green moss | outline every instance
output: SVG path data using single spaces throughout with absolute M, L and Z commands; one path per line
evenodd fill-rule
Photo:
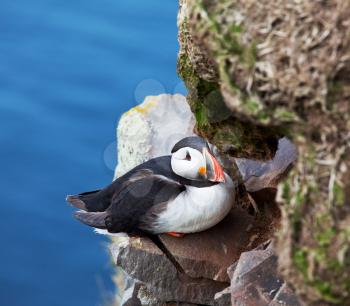
M 242 105 L 246 111 L 246 112 L 251 114 L 256 115 L 259 113 L 262 108 L 260 101 L 250 98 L 246 98 L 248 99 L 245 99 L 243 104 Z
M 197 123 L 202 127 L 206 126 L 208 124 L 207 113 L 205 107 L 202 102 L 210 93 L 218 91 L 218 84 L 201 79 L 195 71 L 193 67 L 190 62 L 189 58 L 185 54 L 181 54 L 178 60 L 178 72 L 179 74 L 185 82 L 187 87 L 189 90 L 189 99 L 190 105 L 197 119 Z
M 293 262 L 295 267 L 303 276 L 307 285 L 313 288 L 321 295 L 323 300 L 335 304 L 341 304 L 342 302 L 339 296 L 338 286 L 340 281 L 339 280 L 343 278 L 343 273 L 346 267 L 330 254 L 330 249 L 332 246 L 335 238 L 339 236 L 339 233 L 333 228 L 329 226 L 330 218 L 329 214 L 325 213 L 320 213 L 316 216 L 314 225 L 310 224 L 309 232 L 313 233 L 317 244 L 312 246 L 306 247 L 294 246 L 293 255 Z M 324 281 L 325 278 L 321 279 L 317 277 L 317 274 L 308 274 L 310 273 L 314 273 L 314 269 L 311 269 L 308 273 L 308 267 L 311 266 L 322 267 L 323 273 L 327 275 L 339 276 L 338 281 L 334 283 L 334 287 L 331 281 Z M 294 212 L 291 216 L 291 223 L 295 226 L 295 218 L 299 215 L 301 221 L 301 216 L 298 212 L 298 203 L 304 203 L 303 197 L 298 198 L 298 194 L 296 197 L 296 204 L 293 208 Z M 350 281 L 345 277 L 343 287 L 346 288 L 347 284 Z M 294 235 L 296 231 L 300 231 L 300 229 L 293 229 Z M 284 192 L 287 193 L 286 197 L 288 197 L 289 190 Z M 293 241 L 298 242 L 294 238 Z M 300 226 L 304 225 L 301 222 Z
M 295 249 L 293 255 L 293 262 L 295 266 L 300 272 L 303 276 L 307 284 L 314 288 L 322 297 L 326 301 L 335 304 L 341 303 L 341 301 L 333 291 L 331 283 L 324 281 L 319 280 L 321 279 L 313 279 L 308 274 L 308 269 L 309 265 L 308 256 L 314 252 L 309 249 L 304 248 L 302 249 Z M 324 260 L 325 254 L 322 254 L 322 260 Z M 339 263 L 335 264 L 338 268 Z M 321 255 L 319 254 L 314 259 Z M 334 261 L 333 264 L 334 266 Z
M 291 182 L 288 180 L 283 182 L 282 189 L 282 197 L 288 208 L 289 219 L 293 228 L 292 232 L 293 234 L 293 241 L 299 241 L 300 236 L 302 228 L 302 209 L 305 202 L 305 197 L 302 190 L 298 190 L 295 194 L 292 194 L 290 186 Z
M 204 80 L 197 75 L 188 59 L 185 55 L 179 57 L 178 66 L 178 70 L 180 75 L 184 80 L 189 91 L 189 100 L 191 108 L 195 115 L 197 124 L 197 128 L 202 134 L 210 139 L 213 139 L 217 145 L 227 144 L 228 143 L 234 145 L 238 151 L 249 148 L 253 145 L 249 144 L 249 140 L 244 139 L 244 132 L 245 126 L 238 121 L 234 120 L 231 116 L 225 120 L 217 122 L 211 120 L 209 108 L 225 107 L 222 102 L 218 107 L 218 102 L 213 105 L 213 101 L 207 99 L 213 92 L 217 93 L 221 96 L 215 98 L 215 102 L 223 101 L 218 85 Z M 206 102 L 210 102 L 211 105 L 206 105 Z M 227 113 L 223 114 L 227 117 Z
M 196 75 L 194 70 L 187 55 L 183 54 L 181 54 L 178 60 L 178 72 L 179 74 L 186 83 L 186 84 L 190 85 L 194 83 L 195 85 L 198 81 L 198 76 Z
M 298 119 L 297 115 L 293 112 L 281 107 L 282 108 L 277 108 L 275 109 L 273 114 L 274 114 L 275 119 L 277 119 L 284 122 L 294 121 L 298 120 Z
M 206 113 L 206 110 L 204 105 L 200 104 L 201 105 L 198 105 L 195 111 L 195 115 L 197 124 L 199 128 L 203 129 L 204 128 L 209 124 Z
M 330 227 L 322 232 L 320 232 L 316 234 L 316 238 L 319 244 L 319 246 L 324 247 L 330 246 L 329 245 L 336 234 L 336 231 Z
M 282 195 L 283 199 L 287 202 L 285 203 L 289 203 L 290 197 L 290 186 L 288 182 L 286 181 L 281 184 L 283 184 L 282 187 Z
M 198 92 L 198 96 L 201 100 L 202 101 L 209 95 L 213 92 L 218 92 L 218 88 L 219 88 L 218 84 L 211 82 L 206 81 L 198 77 L 198 82 L 196 87 Z
M 243 56 L 245 49 L 239 42 L 239 34 L 237 33 L 231 34 L 229 33 L 222 36 L 221 36 L 217 34 L 219 38 L 219 42 L 217 50 L 217 54 L 235 54 L 241 56 Z
M 210 20 L 210 29 L 216 39 L 216 45 L 214 51 L 217 57 L 224 56 L 228 56 L 237 55 L 241 63 L 246 64 L 247 68 L 253 69 L 258 55 L 257 47 L 257 43 L 253 42 L 249 45 L 245 45 L 241 43 L 241 34 L 243 31 L 243 26 L 239 25 L 233 24 L 228 27 L 228 30 L 222 29 L 220 25 L 215 21 L 215 17 L 208 17 L 208 20 Z
M 332 291 L 332 287 L 330 283 L 325 281 L 317 280 L 316 280 L 312 282 L 312 286 L 317 290 L 326 301 L 335 304 L 340 304 L 341 302 L 341 301 L 337 296 L 336 297 Z
M 202 26 L 197 28 L 202 32 L 208 31 L 212 33 L 214 39 L 213 43 L 215 44 L 214 53 L 218 56 L 229 54 L 243 55 L 244 50 L 244 46 L 239 43 L 240 34 L 243 30 L 242 26 L 240 25 L 233 24 L 228 27 L 228 31 L 223 31 L 215 16 L 211 16 L 205 7 L 202 0 L 198 0 L 200 1 L 196 1 L 196 8 L 198 12 L 203 12 L 202 16 L 205 16 L 205 22 L 200 24 Z
M 344 267 L 344 265 L 340 263 L 337 259 L 333 258 L 329 260 L 328 265 L 329 269 L 334 270 L 338 272 L 342 272 Z
M 307 257 L 307 251 L 303 249 L 295 249 L 293 255 L 293 262 L 296 267 L 302 274 L 306 279 L 307 277 L 308 262 Z
M 305 201 L 305 197 L 302 191 L 303 190 L 298 190 L 295 196 L 296 206 L 299 208 Z
M 243 31 L 243 27 L 241 25 L 233 24 L 231 26 L 230 24 L 229 31 L 234 33 L 236 34 L 237 33 L 241 33 Z
M 344 267 L 342 265 L 336 258 L 332 258 L 328 251 L 332 244 L 332 240 L 336 234 L 333 229 L 329 229 L 317 234 L 317 241 L 320 242 L 318 246 L 300 249 L 297 249 L 294 254 L 294 263 L 296 267 L 303 275 L 307 284 L 317 290 L 324 300 L 334 303 L 337 303 L 341 300 L 337 299 L 339 292 L 335 287 L 333 287 L 328 284 L 317 279 L 316 275 L 306 275 L 307 267 L 311 265 L 318 267 L 322 267 L 323 272 L 326 275 L 339 275 L 338 281 L 334 283 L 338 285 L 340 280 L 343 276 Z M 314 269 L 311 270 L 313 274 Z
M 345 203 L 345 194 L 343 189 L 339 184 L 335 182 L 334 186 L 333 187 L 334 201 L 335 205 L 341 206 L 342 205 Z
M 271 120 L 270 115 L 265 112 L 260 112 L 257 114 L 257 118 L 259 121 L 260 122 L 265 125 L 269 124 Z
M 245 62 L 249 68 L 249 69 L 253 69 L 255 65 L 258 55 L 257 45 L 256 42 L 252 42 L 251 45 L 244 49 L 244 53 L 243 62 Z

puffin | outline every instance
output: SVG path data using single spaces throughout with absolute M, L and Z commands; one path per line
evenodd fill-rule
M 96 229 L 98 233 L 110 234 L 125 233 L 131 235 L 142 236 L 155 237 L 164 233 L 176 237 L 181 237 L 187 234 L 203 231 L 216 225 L 227 215 L 233 206 L 234 198 L 234 185 L 232 179 L 223 169 L 207 141 L 200 136 L 191 136 L 182 139 L 174 145 L 170 155 L 153 158 L 137 166 L 105 188 L 99 190 L 68 196 L 66 200 L 73 206 L 79 210 L 74 213 L 75 218 L 81 222 Z M 163 250 L 158 241 L 157 245 Z

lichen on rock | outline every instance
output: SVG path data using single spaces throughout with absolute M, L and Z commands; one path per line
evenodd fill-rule
M 118 147 L 118 161 L 115 173 L 115 178 L 120 176 L 140 164 L 152 158 L 161 156 L 168 155 L 175 143 L 184 137 L 193 135 L 195 120 L 193 115 L 190 111 L 188 104 L 185 97 L 179 94 L 172 95 L 168 94 L 163 94 L 158 96 L 148 96 L 143 103 L 135 107 L 123 114 L 118 125 L 117 131 Z

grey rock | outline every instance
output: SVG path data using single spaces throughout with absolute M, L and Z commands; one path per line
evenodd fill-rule
M 118 156 L 118 164 L 115 173 L 115 178 L 122 175 L 136 166 L 152 158 L 169 154 L 174 144 L 184 137 L 194 135 L 193 131 L 195 124 L 195 120 L 185 97 L 179 94 L 172 95 L 168 94 L 162 94 L 158 96 L 148 96 L 143 103 L 131 109 L 127 112 L 123 114 L 119 122 L 117 130 Z
M 298 154 L 296 147 L 290 140 L 285 137 L 279 140 L 278 149 L 273 159 L 268 161 L 263 161 L 241 158 L 236 158 L 235 160 L 243 181 L 248 192 L 254 192 L 268 188 L 277 188 L 278 183 L 287 175 L 292 166 L 296 161 Z
M 293 291 L 286 283 L 284 283 L 279 290 L 273 300 L 269 305 L 270 306 L 300 306 L 302 305 Z
M 214 298 L 214 306 L 227 306 L 231 305 L 231 289 L 232 288 L 228 287 L 222 291 L 217 293 Z
M 233 306 L 275 306 L 279 305 L 290 306 L 296 306 L 300 305 L 296 296 L 292 291 L 278 275 L 277 270 L 277 257 L 270 245 L 267 249 L 258 249 L 251 251 L 242 253 L 241 257 L 234 267 L 228 269 L 231 276 L 231 302 Z
M 144 286 L 140 286 L 137 296 L 142 306 L 165 306 L 166 303 L 164 303 L 158 300 L 155 296 L 150 293 L 146 286 L 142 285 Z
M 138 297 L 138 293 L 142 285 L 143 284 L 129 277 L 126 277 L 125 281 L 125 285 L 124 292 L 122 300 L 120 304 L 122 306 L 142 306 L 141 302 Z
M 196 306 L 197 304 L 184 303 L 174 302 L 169 302 L 171 303 L 166 303 L 161 306 Z

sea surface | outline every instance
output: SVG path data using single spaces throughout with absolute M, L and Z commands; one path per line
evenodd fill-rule
M 127 0 L 76 0 L 72 1 L 44 0 L 0 0 L 0 7 L 0 267 L 0 306 L 79 306 L 106 305 L 114 289 L 111 277 L 113 271 L 107 248 L 107 239 L 98 235 L 72 218 L 73 209 L 65 203 L 65 194 L 73 194 L 99 188 L 111 182 L 116 158 L 115 130 L 118 120 L 123 112 L 134 106 L 148 94 L 183 92 L 184 88 L 176 74 L 176 58 L 178 49 L 176 19 L 178 0 Z

